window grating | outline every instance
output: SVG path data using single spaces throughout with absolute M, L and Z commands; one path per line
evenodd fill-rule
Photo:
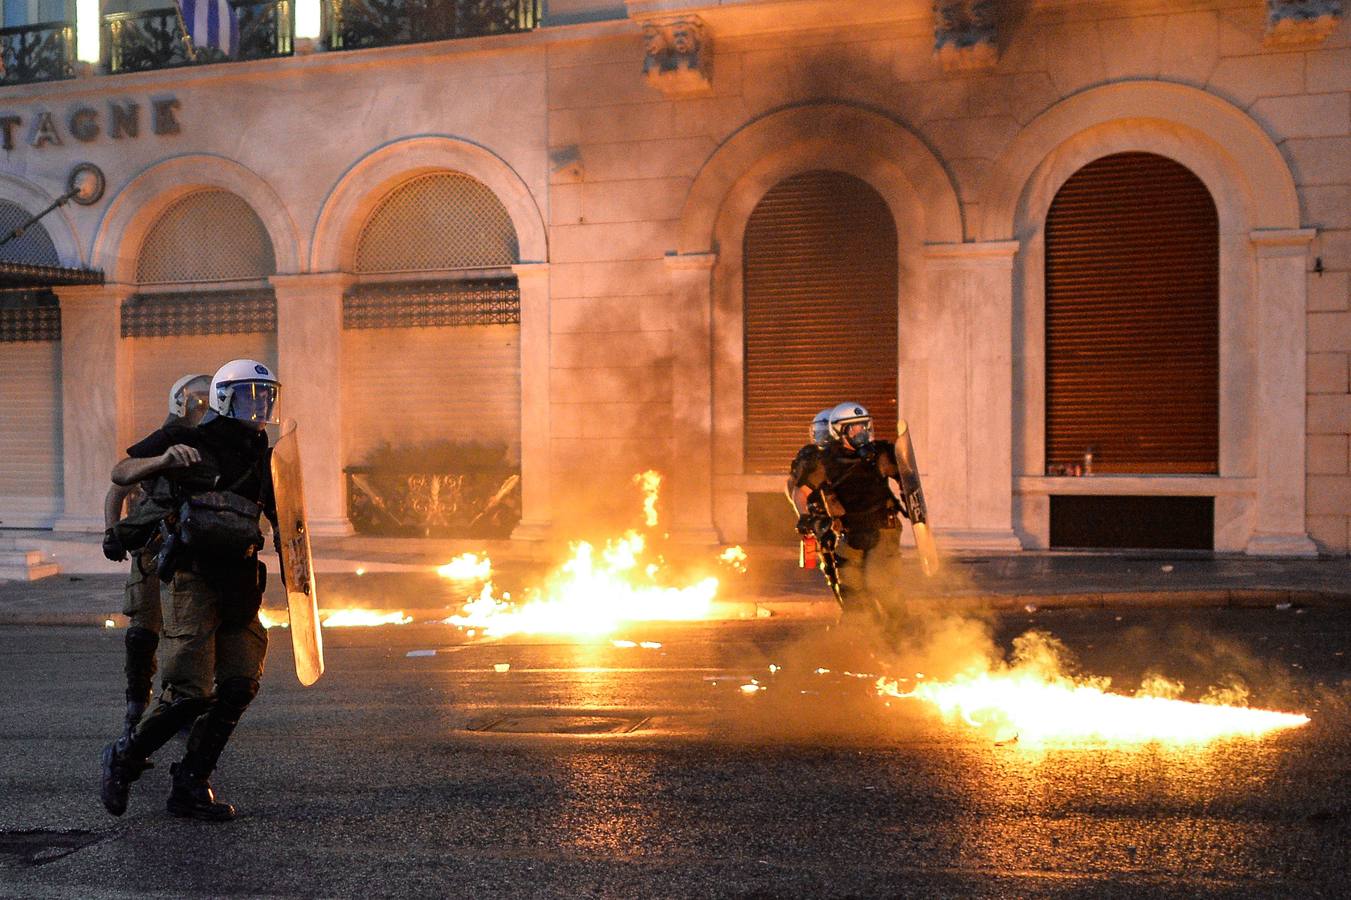
M 55 295 L 49 289 L 10 291 L 0 292 L 0 343 L 43 341 L 59 341 L 61 337 L 61 325 L 59 304 Z
M 504 206 L 487 186 L 461 173 L 443 172 L 417 176 L 396 188 L 378 204 L 363 229 L 358 242 L 354 271 L 363 273 L 437 270 L 507 266 L 519 261 L 519 250 L 514 226 Z
M 15 262 L 31 265 L 60 266 L 60 260 L 49 234 L 40 223 L 34 223 L 27 228 L 23 235 L 0 247 L 0 261 Z M 32 214 L 17 204 L 7 201 L 0 201 L 0 239 L 8 235 L 16 228 L 29 220 Z
M 222 190 L 202 190 L 187 195 L 171 204 L 152 227 L 143 245 L 138 262 L 137 280 L 142 283 L 182 283 L 263 278 L 276 273 L 274 248 L 264 225 L 249 204 L 237 195 Z
M 200 291 L 134 295 L 122 304 L 122 337 L 148 337 L 221 334 L 270 333 L 276 330 L 276 305 L 274 291 L 270 288 L 234 291 Z
M 516 324 L 520 322 L 520 293 L 514 278 L 484 280 L 423 282 L 359 285 L 344 296 L 343 315 L 345 329 Z

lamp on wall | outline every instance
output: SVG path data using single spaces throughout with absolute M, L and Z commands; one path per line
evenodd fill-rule
M 100 0 L 76 0 L 76 56 L 79 61 L 96 64 L 100 62 L 100 34 L 101 30 L 100 13 Z

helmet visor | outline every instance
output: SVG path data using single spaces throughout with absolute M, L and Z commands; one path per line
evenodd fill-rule
M 232 418 L 258 424 L 278 424 L 279 420 L 276 416 L 277 401 L 279 392 L 277 384 L 265 382 L 239 382 L 232 385 L 232 394 L 228 415 Z
M 199 390 L 187 390 L 183 393 L 182 400 L 183 417 L 194 424 L 200 420 L 208 409 L 209 393 L 209 385 Z

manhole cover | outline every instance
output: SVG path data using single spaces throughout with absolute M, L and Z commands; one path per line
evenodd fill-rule
M 101 835 L 83 831 L 66 831 L 32 830 L 24 831 L 0 832 L 0 866 L 10 868 L 41 865 L 58 859 L 101 840 Z
M 534 714 L 505 716 L 491 720 L 470 730 L 499 733 L 580 735 L 625 734 L 638 730 L 650 720 L 647 716 L 593 715 L 564 715 Z

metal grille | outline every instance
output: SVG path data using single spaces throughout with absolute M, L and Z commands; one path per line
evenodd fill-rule
M 246 201 L 234 194 L 219 190 L 204 190 L 189 194 L 175 202 L 165 211 L 149 232 L 138 259 L 137 280 L 142 283 L 179 283 L 262 278 L 275 274 L 276 266 L 273 246 L 263 223 Z
M 250 290 L 205 292 L 201 291 L 134 295 L 124 302 L 122 309 L 122 337 L 148 337 L 189 335 L 271 333 L 276 330 L 276 305 L 274 292 L 270 287 Z
M 59 303 L 56 297 L 50 290 L 36 290 L 12 291 L 0 292 L 0 343 L 40 341 L 59 341 L 61 337 L 61 325 Z
M 34 223 L 27 228 L 23 234 L 0 247 L 0 260 L 32 265 L 59 266 L 60 260 L 49 234 L 40 223 Z M 19 205 L 6 201 L 0 201 L 0 239 L 31 218 L 32 214 Z
M 1077 171 L 1059 191 L 1048 212 L 1046 226 L 1046 458 L 1048 474 L 1080 461 L 1092 447 L 1094 473 L 1218 473 L 1218 293 L 1219 251 L 1217 210 L 1204 184 L 1183 165 L 1149 153 L 1123 153 L 1102 158 Z
M 745 406 L 744 424 L 746 472 L 785 473 L 795 452 L 807 441 L 810 421 L 818 411 L 845 401 L 861 402 L 872 412 L 878 436 L 894 435 L 897 418 L 898 354 L 898 276 L 896 227 L 886 202 L 865 182 L 843 173 L 816 170 L 784 180 L 766 194 L 748 220 L 744 241 Z
M 394 272 L 506 266 L 520 261 L 516 232 L 504 206 L 486 186 L 464 174 L 447 172 L 419 176 L 394 189 L 373 211 L 359 238 L 354 269 L 358 272 Z
M 361 285 L 344 295 L 343 314 L 346 329 L 516 324 L 520 322 L 520 294 L 514 278 L 493 280 L 427 282 Z

